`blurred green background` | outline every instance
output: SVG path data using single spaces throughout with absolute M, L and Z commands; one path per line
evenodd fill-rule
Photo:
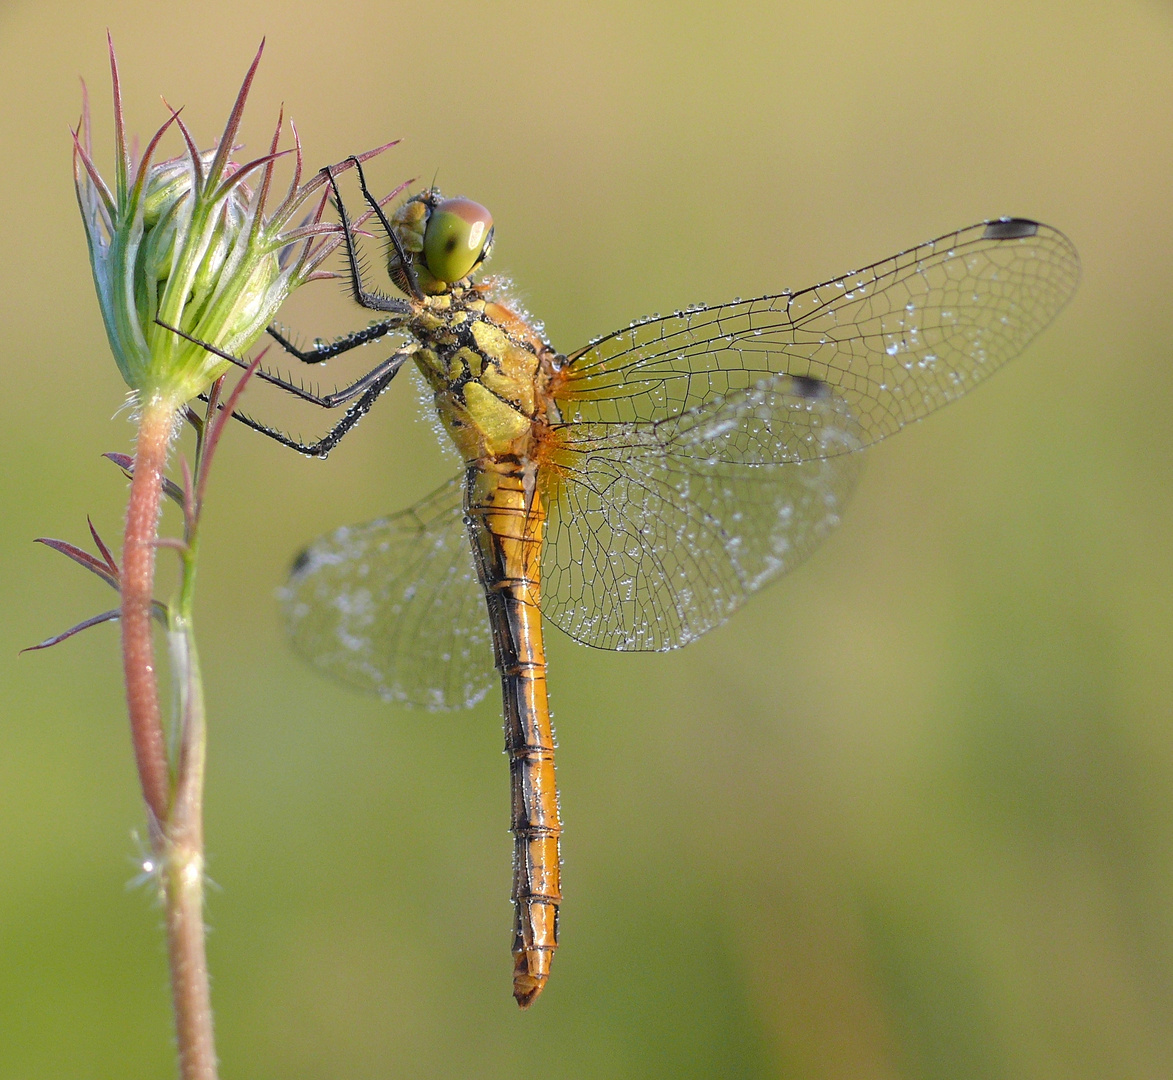
M 174 1068 L 160 912 L 133 879 L 142 817 L 122 707 L 115 629 L 106 625 L 45 654 L 16 651 L 112 603 L 103 585 L 31 540 L 39 534 L 84 540 L 86 513 L 112 542 L 119 538 L 126 484 L 100 453 L 131 448 L 122 388 L 102 332 L 71 183 L 68 127 L 79 116 L 79 74 L 91 87 L 100 164 L 111 162 L 106 26 L 120 51 L 128 128 L 148 137 L 174 102 L 204 146 L 215 137 L 260 37 L 269 37 L 244 132 L 259 153 L 282 100 L 299 125 L 310 168 L 402 135 L 371 172 L 380 190 L 412 175 L 487 203 L 498 224 L 495 262 L 563 351 L 649 312 L 810 284 L 986 216 L 1028 215 L 1062 227 L 1080 248 L 1085 274 L 1075 301 L 1025 355 L 971 397 L 877 448 L 843 526 L 809 563 L 685 653 L 620 657 L 549 641 L 566 835 L 563 940 L 549 990 L 527 1015 L 510 998 L 508 789 L 495 696 L 469 715 L 413 714 L 337 687 L 289 655 L 273 595 L 295 550 L 313 535 L 406 506 L 453 470 L 401 385 L 326 463 L 308 462 L 240 429 L 224 443 L 210 494 L 198 607 L 211 722 L 208 810 L 210 956 L 223 1075 L 254 1080 L 401 1076 L 599 1078 L 1157 1078 L 1173 1076 L 1173 234 L 1173 7 L 1155 2 L 708 4 L 435 3 L 237 3 L 89 5 L 9 0 L 0 9 L 0 147 L 9 189 L 0 289 L 3 348 L 0 676 L 5 717 L 0 765 L 0 1078 L 167 1077 Z M 328 282 L 302 292 L 284 318 L 311 336 L 366 322 Z

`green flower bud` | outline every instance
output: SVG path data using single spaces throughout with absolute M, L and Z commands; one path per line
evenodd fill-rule
M 176 111 L 156 133 L 136 166 L 127 154 L 116 62 L 111 48 L 116 130 L 116 175 L 112 191 L 93 166 L 88 101 L 79 131 L 74 133 L 75 184 L 85 226 L 97 296 L 111 349 L 124 380 L 141 398 L 161 398 L 178 405 L 200 394 L 230 363 L 166 327 L 173 327 L 228 354 L 241 355 L 255 343 L 293 288 L 322 274 L 315 269 L 341 239 L 336 226 L 321 223 L 326 179 L 321 173 L 300 188 L 301 146 L 295 144 L 295 177 L 285 198 L 271 215 L 265 210 L 282 124 L 280 119 L 268 154 L 241 166 L 229 159 L 260 54 L 258 50 L 216 149 L 200 153 Z M 185 156 L 152 162 L 161 138 L 174 123 L 188 144 Z M 291 229 L 289 223 L 314 192 L 324 192 L 307 224 Z

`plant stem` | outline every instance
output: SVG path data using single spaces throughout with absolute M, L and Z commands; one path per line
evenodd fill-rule
M 171 783 L 159 703 L 153 644 L 152 607 L 157 533 L 162 492 L 162 479 L 175 421 L 175 406 L 159 398 L 144 403 L 138 434 L 124 539 L 121 584 L 121 621 L 124 673 L 129 718 L 138 771 L 145 801 L 152 818 L 152 830 L 160 826 L 168 816 Z
M 204 696 L 192 621 L 198 516 L 190 506 L 186 513 L 180 594 L 169 609 L 168 638 L 173 680 L 179 699 L 173 775 L 161 718 L 153 643 L 152 604 L 163 475 L 177 415 L 176 407 L 158 399 L 147 402 L 142 409 L 129 501 L 121 577 L 123 652 L 128 710 L 141 783 L 150 819 L 152 844 L 158 864 L 165 915 L 181 1080 L 217 1080 L 203 914 L 204 863 L 202 809 L 206 751 Z M 197 474 L 203 464 L 197 449 Z
M 176 794 L 166 832 L 164 887 L 174 1009 L 182 1080 L 215 1080 L 217 1072 L 204 933 L 203 908 L 204 869 L 202 807 L 206 752 L 206 734 L 203 688 L 190 613 L 190 588 L 183 588 L 179 611 L 173 615 L 169 632 L 173 670 L 178 684 L 181 707 Z M 184 585 L 189 583 L 195 567 L 195 550 L 191 547 L 184 555 Z

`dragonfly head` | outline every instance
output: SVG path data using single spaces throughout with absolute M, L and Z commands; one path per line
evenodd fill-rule
M 420 289 L 427 294 L 441 293 L 470 275 L 491 253 L 494 232 L 491 214 L 484 206 L 464 197 L 444 199 L 434 187 L 415 195 L 393 213 L 389 220 L 407 261 L 405 265 L 396 246 L 392 243 L 388 258 L 388 273 L 398 288 L 409 295 L 413 293 L 411 278 L 413 273 Z

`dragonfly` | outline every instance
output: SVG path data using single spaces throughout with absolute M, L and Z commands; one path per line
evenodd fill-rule
M 608 650 L 669 650 L 685 645 L 726 620 L 751 594 L 801 562 L 839 522 L 866 448 L 968 392 L 1027 346 L 1067 303 L 1079 279 L 1078 253 L 1061 231 L 1030 219 L 1005 217 L 966 227 L 813 287 L 644 318 L 566 354 L 556 350 L 497 278 L 474 279 L 494 245 L 493 217 L 482 205 L 428 187 L 388 214 L 352 158 L 368 211 L 353 223 L 334 185 L 352 298 L 380 317 L 362 330 L 302 350 L 276 326 L 269 331 L 295 358 L 313 364 L 390 335 L 398 343 L 389 356 L 351 385 L 324 397 L 270 373 L 269 378 L 316 405 L 347 410 L 325 437 L 306 444 L 245 417 L 247 423 L 306 455 L 325 456 L 353 428 L 409 360 L 424 378 L 439 420 L 464 463 L 458 475 L 408 510 L 323 536 L 298 555 L 282 597 L 294 648 L 332 676 L 393 701 L 437 711 L 474 705 L 499 681 L 512 792 L 514 997 L 525 1009 L 545 988 L 558 939 L 561 831 L 543 633 L 549 622 L 583 645 Z M 356 244 L 357 223 L 377 216 L 387 240 L 386 267 L 395 295 L 366 287 Z

